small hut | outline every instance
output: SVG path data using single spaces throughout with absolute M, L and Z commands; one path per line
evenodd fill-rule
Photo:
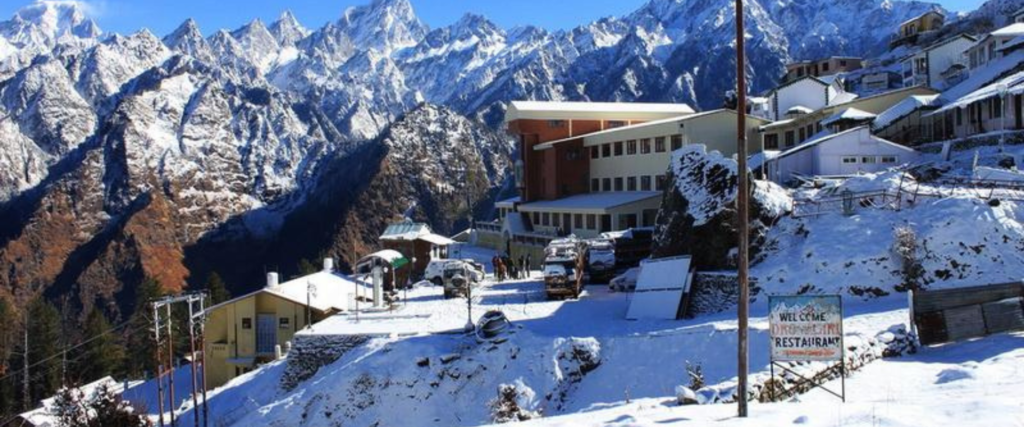
M 392 249 L 385 249 L 365 256 L 356 263 L 355 272 L 356 275 L 365 275 L 369 278 L 374 272 L 374 268 L 379 268 L 382 274 L 383 288 L 387 291 L 394 290 L 396 285 L 404 286 L 410 279 L 412 272 L 412 265 L 410 260 L 401 253 Z
M 413 278 L 418 278 L 422 277 L 431 259 L 448 259 L 448 249 L 455 241 L 447 237 L 433 233 L 428 224 L 413 222 L 408 220 L 389 225 L 380 237 L 382 247 L 397 251 L 410 261 L 414 260 L 411 273 Z

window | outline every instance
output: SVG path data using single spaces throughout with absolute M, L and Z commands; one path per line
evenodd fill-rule
M 887 164 L 892 164 L 897 163 L 898 159 L 897 156 L 881 156 L 880 159 L 880 163 Z
M 637 152 L 637 147 L 636 140 L 630 140 L 626 142 L 626 154 L 629 155 L 635 155 Z
M 666 182 L 666 176 L 664 175 L 656 175 L 655 180 L 656 190 L 660 191 L 664 190 Z
M 624 181 L 622 177 L 617 177 L 614 179 L 615 187 L 615 191 L 623 191 L 623 183 Z
M 649 154 L 651 151 L 651 141 L 649 138 L 645 138 L 640 141 L 640 144 L 641 154 Z
M 600 180 L 596 178 L 592 178 L 594 179 L 591 179 L 591 192 L 599 192 L 600 190 Z
M 823 62 L 825 63 L 822 63 L 822 70 L 825 72 L 829 71 L 829 66 L 831 65 L 827 62 Z M 845 65 L 844 63 L 843 65 Z
M 572 228 L 572 218 L 571 214 L 567 213 L 563 213 L 562 216 L 562 223 L 567 232 Z
M 765 134 L 764 139 L 764 148 L 770 150 L 777 150 L 779 147 L 778 134 Z
M 800 128 L 799 131 L 799 141 L 804 141 L 806 137 L 806 133 L 805 128 Z
M 846 67 L 847 65 L 847 61 L 845 60 L 841 60 L 840 59 L 839 64 L 842 67 Z
M 623 154 L 623 142 L 619 141 L 614 143 L 614 155 L 617 156 L 622 156 Z
M 606 158 L 611 156 L 611 145 L 610 143 L 606 143 L 601 146 L 602 156 Z
M 607 128 L 615 128 L 625 126 L 626 123 L 623 121 L 612 120 L 614 121 L 608 121 L 607 124 Z
M 994 118 L 1000 118 L 1002 115 L 1002 100 L 1000 97 L 996 97 L 991 100 L 990 105 L 990 116 Z
M 655 151 L 660 153 L 666 151 L 665 141 L 665 137 L 657 137 L 654 139 L 655 143 Z
M 795 138 L 794 131 L 790 130 L 791 131 L 786 131 L 785 136 L 785 145 L 788 149 L 788 147 L 793 147 L 795 144 Z
M 243 318 L 242 319 L 242 329 L 245 330 L 251 330 L 252 328 L 252 319 L 247 317 Z
M 673 135 L 671 138 L 671 149 L 674 151 L 679 149 L 682 148 L 683 143 L 683 139 L 682 135 Z
M 587 220 L 587 229 L 591 229 L 592 230 L 597 228 L 596 223 L 596 215 L 594 214 L 588 214 L 586 218 Z
M 867 164 L 871 164 L 876 163 L 876 158 L 873 156 L 862 156 L 860 160 L 861 160 L 861 163 Z
M 289 329 L 290 327 L 290 319 L 286 317 L 280 317 L 279 320 L 279 329 Z
M 583 218 L 583 214 L 574 214 L 574 224 L 575 224 L 574 228 L 576 229 L 580 229 L 584 228 Z
M 577 160 L 582 159 L 582 154 L 580 148 L 571 148 L 565 151 L 565 159 L 569 161 L 573 161 Z
M 542 215 L 542 225 L 545 226 L 549 226 L 550 224 L 550 213 L 546 212 L 545 211 Z
M 560 220 L 560 216 L 558 213 L 554 213 L 553 215 L 552 213 L 552 226 L 556 228 L 560 228 L 561 227 Z
M 603 178 L 602 183 L 602 184 L 603 191 L 610 191 L 612 190 L 611 185 L 611 179 L 609 178 Z
M 808 138 L 812 137 L 814 134 L 814 124 L 808 124 L 806 130 L 807 128 L 806 133 Z
M 956 110 L 956 125 L 960 127 L 963 123 L 962 116 L 962 109 L 958 108 Z
M 593 159 L 598 159 L 599 157 L 600 151 L 598 146 L 594 146 L 590 147 L 590 158 Z
M 842 157 L 842 163 L 845 164 L 856 164 L 857 162 L 857 157 L 853 156 L 846 156 Z
M 641 191 L 650 191 L 651 189 L 651 177 L 649 176 L 642 176 L 640 179 L 640 187 Z
M 532 218 L 532 223 L 537 226 L 541 225 L 540 224 L 540 213 L 538 212 L 532 212 L 531 216 Z
M 601 219 L 599 232 L 606 232 L 611 231 L 611 215 L 607 214 L 602 214 Z
M 562 120 L 549 120 L 547 125 L 551 128 L 560 128 L 564 127 L 566 121 Z
M 632 176 L 627 178 L 627 191 L 636 191 L 637 187 L 637 178 Z

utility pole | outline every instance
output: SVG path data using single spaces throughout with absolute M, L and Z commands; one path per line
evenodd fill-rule
M 194 417 L 194 423 L 195 427 L 199 427 L 200 423 L 200 419 L 198 401 L 198 388 L 196 348 L 195 319 L 195 314 L 192 300 L 188 300 L 188 307 L 189 321 L 188 321 L 190 345 L 190 351 L 191 359 L 190 363 L 192 388 L 192 402 L 193 400 L 192 410 Z
M 744 418 L 748 416 L 747 394 L 748 390 L 748 318 L 749 314 L 748 253 L 748 199 L 749 195 L 747 169 L 746 124 L 745 40 L 745 32 L 743 18 L 743 0 L 735 0 L 737 104 L 737 125 L 738 195 L 737 200 L 738 222 L 738 278 L 739 290 L 738 313 L 738 385 L 737 392 L 738 416 Z
M 154 340 L 154 346 L 156 366 L 156 377 L 158 393 L 159 427 L 164 427 L 164 397 L 163 378 L 164 374 L 163 365 L 160 348 L 160 343 L 159 302 L 153 302 Z
M 23 410 L 27 411 L 31 409 L 30 385 L 29 356 L 29 320 L 27 311 L 26 309 L 23 331 L 23 395 Z
M 170 418 L 170 423 L 172 427 L 176 425 L 176 417 L 175 412 L 176 408 L 175 399 L 174 376 L 175 375 L 173 345 L 173 336 L 172 332 L 173 318 L 171 308 L 171 304 L 166 304 L 167 318 L 167 333 L 168 375 L 169 400 Z

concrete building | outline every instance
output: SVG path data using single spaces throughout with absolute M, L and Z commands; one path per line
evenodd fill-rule
M 937 141 L 971 137 L 995 132 L 1024 130 L 1024 71 L 1018 71 L 994 81 L 942 106 L 924 117 L 930 121 L 932 139 Z
M 800 177 L 825 176 L 845 176 L 863 172 L 874 172 L 917 160 L 919 155 L 915 150 L 872 135 L 868 126 L 861 126 L 838 133 L 823 136 L 783 152 L 766 163 L 768 179 L 780 184 L 790 183 Z
M 882 92 L 891 89 L 901 87 L 902 81 L 899 73 L 885 70 L 862 75 L 860 79 L 860 93 L 869 93 Z
M 786 64 L 786 73 L 783 77 L 782 82 L 789 82 L 807 76 L 819 77 L 833 75 L 853 71 L 859 69 L 863 66 L 863 59 L 859 57 L 832 56 L 828 58 L 806 61 L 799 61 Z
M 264 288 L 213 306 L 208 309 L 209 314 L 205 326 L 205 347 L 207 351 L 206 367 L 207 385 L 209 389 L 215 388 L 261 364 L 275 359 L 278 346 L 285 352 L 295 332 L 340 311 L 346 310 L 356 291 L 357 284 L 345 277 L 333 272 L 333 262 L 326 258 L 323 271 L 280 283 L 277 273 L 268 273 L 267 282 Z
M 844 102 L 825 106 L 811 112 L 790 117 L 786 119 L 767 124 L 759 128 L 764 150 L 787 150 L 813 138 L 826 128 L 822 121 L 852 108 L 864 112 L 877 115 L 895 105 L 908 97 L 918 95 L 934 95 L 938 91 L 925 87 L 919 86 L 895 90 L 865 97 L 857 98 Z
M 927 131 L 928 120 L 924 117 L 938 108 L 936 101 L 940 95 L 915 95 L 908 97 L 876 116 L 872 123 L 872 133 L 881 138 L 907 146 L 916 146 L 930 141 L 930 135 Z
M 777 121 L 791 118 L 796 114 L 817 110 L 829 105 L 845 102 L 856 97 L 856 95 L 845 91 L 842 77 L 834 76 L 819 77 L 808 76 L 784 83 L 765 94 L 769 104 L 769 115 L 768 119 Z
M 942 13 L 936 10 L 931 10 L 904 22 L 898 26 L 897 33 L 893 35 L 889 45 L 891 49 L 904 44 L 914 44 L 922 34 L 930 33 L 939 29 L 944 25 L 945 17 Z
M 1014 23 L 991 32 L 980 39 L 966 50 L 966 55 L 968 59 L 968 68 L 972 71 L 985 66 L 1003 56 L 1003 49 L 1008 43 L 1021 36 L 1024 36 L 1024 23 Z
M 957 83 L 958 74 L 953 72 L 959 68 L 966 66 L 965 52 L 978 41 L 974 37 L 966 34 L 961 34 L 934 43 L 922 49 L 917 53 L 906 58 L 901 62 L 903 86 L 908 87 L 922 85 L 931 87 L 938 90 L 943 90 Z M 947 77 L 952 79 L 947 81 Z

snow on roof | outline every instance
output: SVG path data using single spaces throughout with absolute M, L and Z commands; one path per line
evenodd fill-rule
M 997 50 L 1005 52 L 1006 51 L 1011 50 L 1024 44 L 1024 35 L 1020 36 L 1017 36 L 998 47 Z
M 775 121 L 759 127 L 759 130 L 763 131 L 765 130 L 772 129 L 778 127 L 782 127 L 791 123 L 796 119 L 785 119 L 783 120 Z
M 850 107 L 821 121 L 821 126 L 827 126 L 834 123 L 845 120 L 869 120 L 875 118 L 875 114 L 861 110 L 856 108 Z
M 299 304 L 305 305 L 307 301 L 307 290 L 311 285 L 316 291 L 309 294 L 309 307 L 322 312 L 333 310 L 341 311 L 346 309 L 348 305 L 349 295 L 354 293 L 358 286 L 363 286 L 360 282 L 353 280 L 346 276 L 328 271 L 323 271 L 296 278 L 256 292 L 266 292 Z
M 430 227 L 424 223 L 418 223 L 410 221 L 404 221 L 398 223 L 390 224 L 379 238 L 382 240 L 414 240 L 423 235 L 431 233 Z
M 385 262 L 392 263 L 405 257 L 399 252 L 395 250 L 389 249 L 385 249 L 367 255 L 361 258 L 359 263 L 374 258 L 378 258 L 384 260 Z
M 914 95 L 904 99 L 876 116 L 872 125 L 872 130 L 878 130 L 883 129 L 892 123 L 908 115 L 921 108 L 931 106 L 940 95 Z
M 429 233 L 419 237 L 419 239 L 438 246 L 447 246 L 456 243 L 455 241 L 447 237 L 443 236 L 433 233 Z
M 939 11 L 932 9 L 905 21 L 899 24 L 900 27 L 918 20 L 927 15 L 932 14 L 938 14 L 943 17 L 946 16 Z
M 813 138 L 803 143 L 781 153 L 773 159 L 780 159 L 836 138 L 845 135 L 856 132 L 863 132 L 863 136 L 879 142 L 891 145 L 907 151 L 915 151 L 914 149 L 898 144 L 889 141 L 875 136 L 870 133 L 868 125 L 863 125 L 833 134 L 828 134 Z M 818 134 L 820 135 L 824 133 L 824 132 Z
M 996 37 L 1014 37 L 1024 35 L 1024 23 L 1014 23 L 991 32 L 990 35 Z
M 836 73 L 838 74 L 834 74 L 822 76 L 818 76 L 818 80 L 819 79 L 827 84 L 831 85 L 833 84 L 838 80 L 842 80 L 842 76 L 843 77 L 841 73 Z
M 1024 70 L 1007 76 L 980 88 L 944 105 L 932 114 L 937 114 L 957 108 L 965 107 L 970 104 L 981 100 L 1002 95 L 1000 94 L 1013 95 L 1024 93 Z
M 699 113 L 683 115 L 662 119 L 649 121 L 633 125 L 617 127 L 594 132 L 551 141 L 534 146 L 534 150 L 538 151 L 548 149 L 557 144 L 578 139 L 627 131 L 674 122 L 682 122 L 719 114 L 735 114 L 735 111 L 730 109 L 717 109 Z M 749 120 L 769 121 L 763 118 L 751 115 L 746 116 Z
M 661 192 L 655 191 L 630 191 L 628 192 L 601 192 L 576 195 L 559 199 L 532 202 L 520 205 L 520 211 L 549 210 L 553 209 L 564 210 L 603 210 L 651 199 L 661 197 Z
M 997 79 L 1001 76 L 1011 72 L 1021 66 L 1024 61 L 1024 50 L 1019 50 L 1010 53 L 994 61 L 990 62 L 986 66 L 973 70 L 967 79 L 943 92 L 939 98 L 942 103 L 955 101 L 987 85 Z
M 788 109 L 785 114 L 787 115 L 796 114 L 808 114 L 814 111 L 810 108 L 799 105 L 797 105 Z
M 521 200 L 520 196 L 517 196 L 510 198 L 496 202 L 495 205 L 497 207 L 512 207 L 515 203 L 519 203 Z
M 690 106 L 680 103 L 651 103 L 629 102 L 567 102 L 545 101 L 514 101 L 510 104 L 520 111 L 567 111 L 590 112 L 663 112 L 667 113 L 676 112 L 683 114 L 696 112 Z
M 766 161 L 769 161 L 782 153 L 778 150 L 763 150 L 748 157 L 748 168 L 753 170 L 758 168 L 762 166 Z
M 851 92 L 846 92 L 844 91 L 837 94 L 830 102 L 831 105 L 837 105 L 850 102 L 855 100 L 859 98 L 858 94 Z

